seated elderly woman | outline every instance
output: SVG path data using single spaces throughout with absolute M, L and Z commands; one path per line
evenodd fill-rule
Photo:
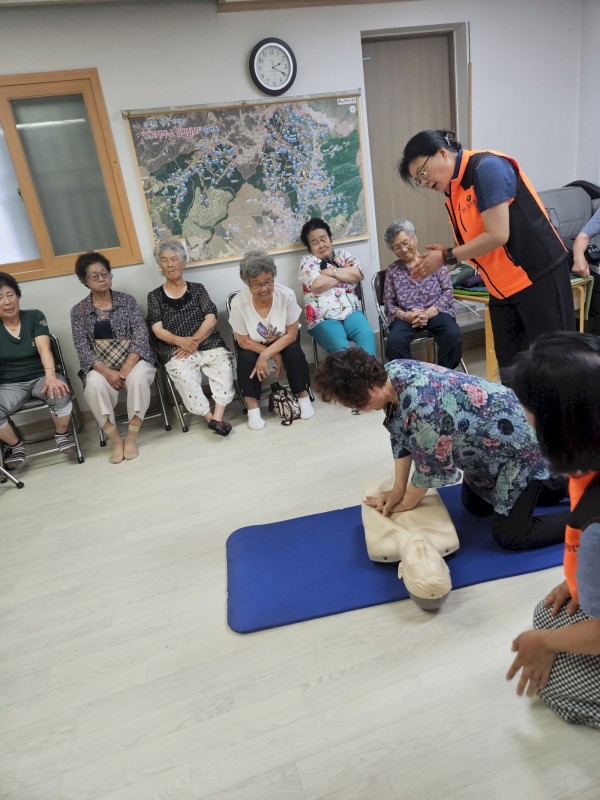
M 324 350 L 331 353 L 344 350 L 354 343 L 374 356 L 376 352 L 374 334 L 366 317 L 360 309 L 360 301 L 354 289 L 364 277 L 360 264 L 349 252 L 339 249 L 334 251 L 330 226 L 320 218 L 313 218 L 303 225 L 300 237 L 310 254 L 302 259 L 298 278 L 304 293 L 306 321 L 309 333 Z
M 415 280 L 411 273 L 419 261 L 416 232 L 413 224 L 408 219 L 397 219 L 390 224 L 384 234 L 384 241 L 398 259 L 386 268 L 383 297 L 385 311 L 389 326 L 385 353 L 387 360 L 411 358 L 411 342 L 426 330 L 430 331 L 438 345 L 438 363 L 443 367 L 454 368 L 460 363 L 462 353 L 462 335 L 456 320 L 451 279 L 445 266 L 423 280 Z
M 396 360 L 383 366 L 373 357 L 358 348 L 354 348 L 328 356 L 317 370 L 316 385 L 323 399 L 365 411 L 385 410 L 384 424 L 390 435 L 395 467 L 393 488 L 364 501 L 387 517 L 392 511 L 407 511 L 416 507 L 429 489 L 458 483 L 463 470 L 462 501 L 467 510 L 479 516 L 491 515 L 491 533 L 499 546 L 513 550 L 531 549 L 562 542 L 567 514 L 563 512 L 534 516 L 537 502 L 555 502 L 565 495 L 566 481 L 563 476 L 551 477 L 531 428 L 513 392 L 504 386 L 470 375 L 413 360 Z
M 189 412 L 204 417 L 210 429 L 218 436 L 225 437 L 231 432 L 231 425 L 223 419 L 225 409 L 234 397 L 232 357 L 217 328 L 217 310 L 203 284 L 187 281 L 183 277 L 188 254 L 181 243 L 175 240 L 161 242 L 155 249 L 155 256 L 166 282 L 148 294 L 148 321 L 158 341 L 158 354 Z M 202 373 L 207 376 L 214 403 L 213 412 L 202 387 Z
M 147 325 L 137 301 L 129 294 L 112 290 L 112 275 L 110 263 L 105 256 L 97 252 L 87 252 L 78 257 L 75 264 L 75 272 L 81 283 L 90 290 L 90 294 L 71 309 L 71 323 L 73 339 L 80 361 L 80 376 L 84 384 L 84 397 L 97 422 L 111 445 L 110 462 L 114 464 L 138 457 L 137 436 L 149 406 L 151 395 L 150 388 L 154 380 L 156 370 Z M 127 398 L 128 431 L 123 442 L 115 423 L 115 408 L 121 389 L 126 390 Z
M 302 419 L 310 419 L 315 413 L 308 394 L 309 372 L 307 361 L 300 344 L 298 321 L 301 311 L 294 294 L 289 288 L 275 282 L 277 270 L 274 260 L 266 251 L 254 250 L 246 253 L 240 263 L 240 276 L 247 288 L 237 293 L 232 301 L 229 321 L 240 349 L 237 358 L 237 375 L 239 386 L 248 407 L 248 427 L 252 430 L 262 430 L 266 425 L 260 414 L 261 381 L 270 374 L 269 361 L 273 360 L 276 378 L 285 370 L 291 390 L 298 397 Z
M 31 398 L 44 401 L 48 406 L 54 424 L 56 445 L 62 452 L 76 446 L 67 432 L 72 410 L 69 388 L 63 376 L 57 372 L 50 341 L 48 324 L 43 313 L 36 309 L 20 309 L 21 290 L 16 280 L 9 274 L 0 271 L 0 443 L 4 452 L 4 461 L 7 467 L 14 468 L 25 460 L 25 445 L 15 432 L 9 421 L 9 416 L 17 411 Z
M 558 716 L 572 724 L 581 724 L 600 729 L 600 585 L 598 578 L 600 567 L 600 399 L 598 393 L 600 382 L 600 337 L 572 332 L 555 332 L 538 337 L 529 350 L 519 355 L 508 374 L 508 383 L 514 390 L 535 429 L 542 451 L 556 468 L 569 473 L 569 491 L 572 510 L 565 533 L 564 571 L 565 580 L 551 591 L 535 608 L 533 618 L 534 629 L 522 633 L 513 640 L 512 648 L 516 655 L 507 675 L 509 680 L 519 674 L 517 694 L 538 695 Z

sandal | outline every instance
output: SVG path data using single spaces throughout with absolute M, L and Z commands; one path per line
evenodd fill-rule
M 209 428 L 215 432 L 216 434 L 224 437 L 228 435 L 232 429 L 232 425 L 227 422 L 220 420 L 218 421 L 213 419 L 207 423 Z

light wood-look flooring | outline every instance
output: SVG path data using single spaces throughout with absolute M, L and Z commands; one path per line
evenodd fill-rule
M 114 466 L 97 443 L 93 423 L 84 429 L 85 465 L 54 455 L 35 460 L 20 472 L 26 488 L 0 485 L 0 800 L 448 800 L 596 800 L 600 795 L 599 733 L 564 723 L 536 700 L 519 699 L 505 679 L 512 637 L 530 624 L 533 606 L 560 578 L 559 568 L 455 591 L 438 614 L 425 614 L 409 600 L 244 636 L 226 626 L 225 540 L 235 528 L 358 504 L 365 479 L 392 468 L 389 442 L 379 413 L 359 415 L 316 401 L 317 417 L 284 429 L 271 417 L 264 432 L 250 432 L 236 403 L 231 406 L 232 435 L 222 440 L 197 421 L 185 435 L 175 425 L 169 434 L 151 419 L 140 433 L 140 458 Z

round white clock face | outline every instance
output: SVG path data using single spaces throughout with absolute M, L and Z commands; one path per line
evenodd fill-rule
M 279 95 L 286 91 L 294 82 L 296 75 L 296 60 L 290 47 L 284 42 L 278 39 L 271 38 L 263 40 L 256 45 L 251 53 L 249 66 L 252 79 L 261 91 L 270 95 Z

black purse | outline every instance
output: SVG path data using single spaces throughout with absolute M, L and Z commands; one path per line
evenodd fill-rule
M 277 414 L 282 420 L 281 424 L 285 426 L 291 425 L 294 420 L 300 418 L 300 408 L 298 400 L 292 392 L 286 388 L 282 387 L 278 382 L 271 383 L 271 391 L 269 397 L 269 411 Z

